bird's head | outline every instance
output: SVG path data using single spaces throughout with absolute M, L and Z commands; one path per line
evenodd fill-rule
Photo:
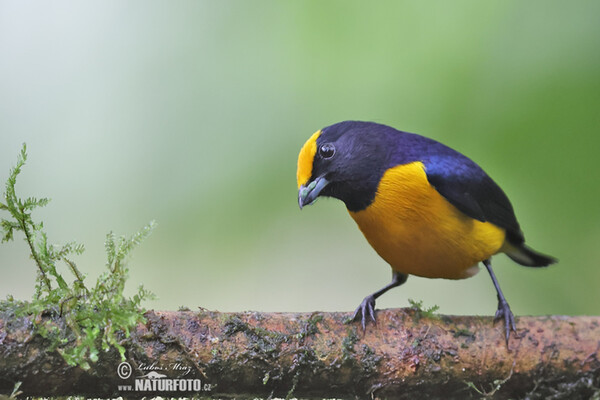
M 337 198 L 343 201 L 349 210 L 356 211 L 363 209 L 371 203 L 375 195 L 378 183 L 386 165 L 389 152 L 389 148 L 385 144 L 385 133 L 377 128 L 383 125 L 364 122 L 346 121 L 319 130 L 310 137 L 301 149 L 298 160 L 297 179 L 298 191 L 298 201 L 300 208 L 313 203 L 320 196 L 325 196 Z

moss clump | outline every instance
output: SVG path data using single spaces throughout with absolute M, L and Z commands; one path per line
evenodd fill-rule
M 463 336 L 466 337 L 470 338 L 474 338 L 475 336 L 475 334 L 469 330 L 465 328 L 461 328 L 453 332 L 453 337 L 456 338 Z
M 244 334 L 248 340 L 249 344 L 249 347 L 255 355 L 265 358 L 277 352 L 281 343 L 289 340 L 289 336 L 284 334 L 257 327 L 252 327 L 236 315 L 234 315 L 224 324 L 224 333 L 226 337 L 230 337 L 239 332 Z
M 236 314 L 229 316 L 224 322 L 223 336 L 230 339 L 239 333 L 243 334 L 247 342 L 246 351 L 241 356 L 253 361 L 258 361 L 262 369 L 260 375 L 262 385 L 274 388 L 288 387 L 285 398 L 292 398 L 297 385 L 301 382 L 310 382 L 315 370 L 321 370 L 323 363 L 310 347 L 304 345 L 305 340 L 319 332 L 317 324 L 323 320 L 323 315 L 317 313 L 304 320 L 299 320 L 299 330 L 287 333 L 277 332 L 249 324 Z M 293 359 L 292 364 L 289 368 L 283 368 L 278 359 L 282 354 L 282 347 L 286 344 L 292 344 L 294 349 L 292 355 Z M 223 362 L 218 353 L 212 353 L 211 367 L 221 373 L 221 363 Z M 237 372 L 229 368 L 228 373 L 230 377 Z
M 3 242 L 14 240 L 14 233 L 21 232 L 29 247 L 30 255 L 38 271 L 33 299 L 29 301 L 16 300 L 11 295 L 0 307 L 0 311 L 19 317 L 27 316 L 32 318 L 35 333 L 49 340 L 49 350 L 58 351 L 68 364 L 88 369 L 91 362 L 97 361 L 100 351 L 107 351 L 113 348 L 119 352 L 121 359 L 125 360 L 125 350 L 121 342 L 139 322 L 145 322 L 141 302 L 154 296 L 141 286 L 133 297 L 126 297 L 123 293 L 128 271 L 126 264 L 127 257 L 134 248 L 151 233 L 155 223 L 151 223 L 129 238 L 117 237 L 111 232 L 106 237 L 105 245 L 107 256 L 106 270 L 91 287 L 85 284 L 85 276 L 72 259 L 72 255 L 80 254 L 85 250 L 83 245 L 71 242 L 61 246 L 50 245 L 42 222 L 35 222 L 32 217 L 32 210 L 49 204 L 49 199 L 30 197 L 24 200 L 17 196 L 15 188 L 17 178 L 27 159 L 26 148 L 24 144 L 15 167 L 11 169 L 5 188 L 3 200 L 0 204 L 0 211 L 8 213 L 0 221 L 0 230 Z M 67 280 L 59 271 L 62 264 L 73 276 Z
M 423 308 L 423 301 L 417 301 L 412 299 L 408 299 L 411 306 L 411 308 L 415 310 L 414 318 L 415 322 L 419 322 L 423 318 L 438 318 L 435 314 L 436 311 L 439 310 L 438 304 L 428 308 Z
M 354 345 L 358 342 L 359 338 L 357 334 L 356 329 L 351 329 L 347 329 L 347 334 L 344 338 L 342 342 L 342 353 L 344 362 L 345 361 L 354 359 L 352 355 L 355 353 Z
M 365 373 L 369 374 L 376 371 L 378 365 L 382 358 L 381 356 L 377 355 L 375 351 L 370 347 L 366 344 L 362 344 L 362 353 L 360 359 L 360 363 Z
M 301 330 L 297 335 L 296 333 L 296 338 L 302 343 L 305 338 L 312 336 L 320 332 L 319 331 L 317 324 L 323 320 L 323 314 L 312 314 L 308 319 L 302 326 Z

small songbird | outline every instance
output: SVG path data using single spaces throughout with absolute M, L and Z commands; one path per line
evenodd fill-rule
M 409 274 L 430 278 L 461 279 L 471 277 L 479 271 L 479 262 L 483 263 L 490 275 L 497 293 L 498 305 L 494 321 L 503 319 L 507 345 L 511 329 L 516 332 L 515 320 L 491 267 L 490 257 L 502 252 L 519 264 L 531 267 L 541 267 L 557 262 L 554 258 L 538 253 L 525 245 L 524 237 L 509 200 L 503 191 L 475 162 L 458 152 L 434 140 L 372 122 L 346 121 L 323 128 L 312 135 L 300 150 L 297 170 L 298 200 L 300 208 L 315 201 L 320 196 L 334 197 L 344 202 L 350 215 L 355 221 L 369 243 L 392 268 L 392 282 L 365 298 L 354 313 L 353 320 L 360 320 L 364 331 L 369 318 L 375 323 L 375 303 L 377 298 L 389 290 L 406 282 Z

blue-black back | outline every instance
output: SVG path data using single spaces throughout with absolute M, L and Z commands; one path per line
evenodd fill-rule
M 345 121 L 323 129 L 323 135 L 330 141 L 334 141 L 342 135 L 350 132 L 365 141 L 376 141 L 383 144 L 384 152 L 377 160 L 386 164 L 375 169 L 370 160 L 368 167 L 373 173 L 372 179 L 379 181 L 384 171 L 398 165 L 419 161 L 424 164 L 428 181 L 445 198 L 459 210 L 470 217 L 483 222 L 490 222 L 506 230 L 508 240 L 512 243 L 518 245 L 525 242 L 510 201 L 500 187 L 471 159 L 437 141 L 415 134 L 400 131 L 388 126 L 370 122 Z

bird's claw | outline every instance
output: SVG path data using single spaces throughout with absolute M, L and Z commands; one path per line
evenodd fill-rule
M 504 319 L 506 343 L 508 347 L 509 338 L 511 330 L 517 333 L 516 326 L 514 316 L 507 302 L 505 301 L 499 300 L 498 304 L 498 308 L 495 314 L 494 323 L 499 320 Z
M 351 321 L 357 321 L 360 319 L 363 332 L 366 331 L 366 325 L 369 319 L 375 323 L 376 323 L 375 308 L 375 304 L 376 302 L 374 296 L 370 295 L 365 297 L 361 303 L 357 308 L 352 316 Z

